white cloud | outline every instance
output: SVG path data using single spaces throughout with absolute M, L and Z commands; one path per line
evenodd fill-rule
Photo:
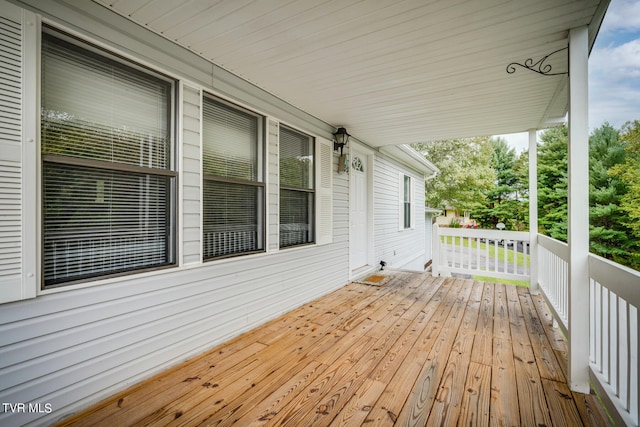
M 640 38 L 617 46 L 595 47 L 592 52 L 589 61 L 589 80 L 590 84 L 589 103 L 590 108 L 589 117 L 591 129 L 598 127 L 606 121 L 618 128 L 628 120 L 640 119 Z
M 613 0 L 609 7 L 600 32 L 606 32 L 619 30 L 628 31 L 640 30 L 640 2 L 636 0 Z
M 613 46 L 601 48 L 595 47 L 590 56 L 589 67 L 596 78 L 602 75 L 606 76 L 608 80 L 619 80 L 640 79 L 640 39 L 636 39 L 618 46 Z

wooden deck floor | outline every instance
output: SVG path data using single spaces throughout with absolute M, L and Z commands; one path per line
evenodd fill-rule
M 116 425 L 197 426 L 201 425 L 376 426 L 388 425 L 498 426 L 607 425 L 594 396 L 569 392 L 565 378 L 565 342 L 551 327 L 551 319 L 541 298 L 530 295 L 527 288 L 492 284 L 468 280 L 434 278 L 429 275 L 394 272 L 386 284 L 380 287 L 354 283 L 302 307 L 109 399 L 66 421 L 65 425 Z

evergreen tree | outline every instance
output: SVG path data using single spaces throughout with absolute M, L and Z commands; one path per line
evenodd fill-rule
M 516 168 L 518 159 L 514 149 L 509 147 L 505 140 L 499 138 L 489 140 L 492 148 L 491 165 L 496 175 L 495 185 L 486 191 L 486 204 L 473 212 L 472 216 L 480 222 L 481 226 L 488 228 L 494 228 L 497 223 L 501 222 L 505 224 L 507 229 L 518 230 L 526 229 L 526 216 L 521 198 L 522 188 L 519 172 Z
M 541 134 L 541 143 L 538 147 L 538 193 L 539 231 L 556 239 L 567 242 L 567 227 L 568 207 L 567 203 L 568 189 L 567 167 L 568 163 L 568 132 L 566 126 L 550 129 Z
M 620 137 L 625 149 L 625 161 L 613 167 L 610 172 L 612 177 L 620 179 L 626 187 L 626 191 L 622 196 L 620 200 L 620 208 L 625 212 L 626 217 L 623 221 L 630 230 L 631 235 L 636 239 L 635 243 L 637 248 L 640 237 L 640 121 L 635 120 L 624 125 Z M 640 251 L 636 250 L 629 265 L 640 271 Z
M 620 138 L 618 131 L 606 123 L 592 133 L 589 140 L 590 194 L 590 251 L 599 255 L 636 269 L 640 269 L 640 249 L 633 225 L 637 225 L 640 233 L 640 185 L 635 199 L 629 190 L 633 183 L 640 179 L 640 155 L 634 166 L 629 149 L 625 150 L 625 145 L 638 136 L 638 153 L 640 154 L 640 121 L 636 130 L 632 126 L 627 127 L 624 134 L 626 139 Z M 568 139 L 566 126 L 545 131 L 541 137 L 542 142 L 538 150 L 539 220 L 541 232 L 559 240 L 567 242 L 568 190 L 567 166 L 568 156 Z M 632 217 L 633 208 L 638 211 L 637 224 Z
M 622 181 L 620 177 L 613 174 L 612 170 L 625 162 L 626 156 L 623 142 L 619 137 L 619 132 L 609 124 L 607 122 L 593 132 L 590 138 L 590 240 L 590 250 L 594 253 L 626 265 L 634 265 L 634 253 L 640 252 L 637 240 L 633 238 L 632 231 L 628 226 L 629 217 L 621 205 L 622 200 L 627 192 L 627 187 Z

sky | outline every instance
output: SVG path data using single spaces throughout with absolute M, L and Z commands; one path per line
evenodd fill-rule
M 640 0 L 611 0 L 610 4 L 589 59 L 589 126 L 592 131 L 607 122 L 619 130 L 626 121 L 640 120 Z M 506 139 L 519 153 L 528 147 L 528 133 L 506 135 L 496 135 Z

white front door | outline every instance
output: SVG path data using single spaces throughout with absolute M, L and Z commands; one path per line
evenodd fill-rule
M 368 264 L 369 258 L 369 186 L 368 187 L 369 164 L 367 155 L 356 150 L 351 149 L 350 170 L 350 264 L 352 270 L 356 270 Z

